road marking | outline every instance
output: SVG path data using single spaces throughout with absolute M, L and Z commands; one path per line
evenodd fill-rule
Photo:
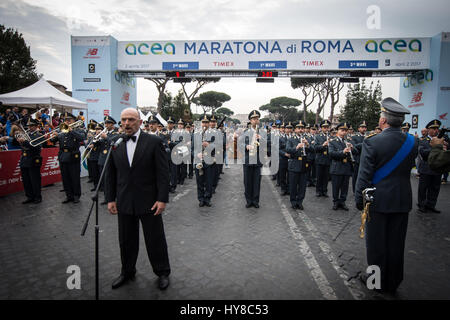
M 318 242 L 319 246 L 321 250 L 338 274 L 343 281 L 345 285 L 348 289 L 350 293 L 355 300 L 359 300 L 365 297 L 364 293 L 358 289 L 352 288 L 350 284 L 347 279 L 349 278 L 348 273 L 339 266 L 339 263 L 330 246 L 321 239 L 319 233 L 317 229 L 307 215 L 303 211 L 299 210 L 295 212 L 297 212 L 300 218 L 303 222 L 307 229 L 310 233 Z M 287 213 L 294 224 L 295 222 L 284 204 L 281 205 L 286 209 Z M 270 180 L 269 184 L 276 195 L 276 191 Z M 279 203 L 281 203 L 280 197 L 277 197 Z M 297 225 L 294 226 L 298 229 Z
M 285 205 L 281 201 L 280 197 L 276 197 L 278 202 L 281 209 L 282 214 L 286 221 L 295 240 L 296 240 L 300 250 L 313 278 L 320 291 L 325 299 L 332 300 L 337 300 L 337 297 L 325 275 L 320 267 L 309 246 L 304 238 L 301 234 L 299 229 L 289 212 Z M 269 183 L 274 193 L 276 192 L 274 188 L 272 183 Z
M 318 231 L 312 222 L 306 214 L 302 211 L 297 211 L 299 216 L 312 236 L 318 240 L 318 244 L 322 251 L 338 274 L 350 292 L 350 293 L 355 300 L 359 300 L 365 297 L 365 294 L 361 291 L 355 288 L 352 288 L 348 281 L 349 277 L 348 273 L 339 266 L 339 263 L 330 246 L 320 238 Z

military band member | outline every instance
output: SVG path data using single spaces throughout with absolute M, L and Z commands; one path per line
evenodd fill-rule
M 215 152 L 214 163 L 210 165 L 213 167 L 213 189 L 212 193 L 214 194 L 218 184 L 218 179 L 219 181 L 220 177 L 219 167 L 216 161 L 216 157 L 222 156 L 222 152 L 218 149 L 216 147 Z M 211 115 L 209 125 L 209 132 L 212 133 L 216 134 L 217 132 L 217 120 L 215 116 L 216 115 Z
M 88 124 L 87 131 L 87 145 L 89 145 L 89 142 L 92 141 L 92 140 L 95 135 L 95 130 L 97 123 L 98 122 L 92 119 L 91 119 Z M 93 167 L 89 165 L 89 162 L 90 154 L 87 160 L 87 164 L 88 174 L 89 178 L 88 183 L 94 182 L 94 176 Z M 85 152 L 88 152 L 88 150 L 85 150 Z
M 148 133 L 150 134 L 157 135 L 158 135 L 158 121 L 151 115 L 148 121 L 149 125 L 149 129 L 150 129 Z
M 331 161 L 328 150 L 330 137 L 329 133 L 329 129 L 331 124 L 328 120 L 323 120 L 320 125 L 322 132 L 321 134 L 316 135 L 314 142 L 315 155 L 316 171 L 316 197 L 328 197 L 327 193 L 328 189 L 328 185 L 330 166 Z
M 185 180 L 187 176 L 187 165 L 184 161 L 180 164 L 176 165 L 177 167 L 177 183 L 181 185 L 183 185 Z M 184 127 L 184 121 L 180 118 L 178 122 L 177 123 L 177 130 L 180 135 L 179 140 L 178 138 L 178 143 L 182 142 L 184 138 L 183 139 Z
M 431 145 L 430 143 L 432 138 L 438 135 L 441 122 L 436 119 L 431 121 L 426 125 L 426 129 L 428 129 L 428 135 L 424 138 L 420 140 L 419 147 L 419 156 L 418 171 L 419 175 L 418 198 L 418 206 L 420 212 L 425 213 L 429 211 L 435 213 L 440 213 L 440 210 L 435 208 L 440 190 L 441 180 L 440 182 L 441 173 L 433 171 L 429 166 L 428 161 L 428 157 L 431 151 Z
M 193 129 L 192 125 L 188 122 L 186 125 L 186 131 L 190 134 L 191 140 L 190 144 L 191 156 L 191 160 L 189 164 L 188 165 L 188 178 L 191 179 L 193 178 L 194 170 L 194 159 L 192 151 L 193 145 L 194 134 L 192 129 Z
M 290 121 L 287 125 L 283 125 L 284 129 L 284 134 L 280 137 L 279 142 L 279 157 L 280 155 L 279 164 L 279 182 L 281 189 L 282 196 L 289 195 L 288 164 L 288 160 L 291 157 L 286 148 L 287 146 L 287 141 L 291 138 L 293 126 Z
M 369 218 L 366 222 L 366 248 L 368 265 L 375 265 L 379 267 L 381 272 L 381 292 L 395 293 L 403 278 L 404 250 L 408 219 L 408 214 L 412 207 L 411 172 L 417 154 L 418 144 L 418 139 L 413 136 L 402 133 L 400 127 L 404 119 L 404 115 L 410 112 L 398 102 L 391 98 L 386 98 L 381 103 L 381 113 L 378 125 L 383 129 L 381 133 L 368 136 L 363 143 L 359 173 L 356 185 L 355 201 L 358 209 L 363 210 L 363 197 L 362 193 L 366 188 L 375 187 L 374 199 L 369 208 Z M 360 278 L 366 285 L 368 276 L 364 275 Z M 395 157 L 396 161 L 392 161 Z
M 411 124 L 408 122 L 404 122 L 406 123 L 403 123 L 401 128 L 402 130 L 402 132 L 407 133 L 409 133 L 410 127 L 411 129 Z
M 353 170 L 352 181 L 352 187 L 353 193 L 355 193 L 355 189 L 357 177 L 359 169 L 360 161 L 360 157 L 362 149 L 362 144 L 367 130 L 367 126 L 365 121 L 363 121 L 358 127 L 358 133 L 354 134 L 352 138 L 351 137 L 351 141 L 353 145 L 358 152 L 358 154 L 354 156 L 355 161 Z
M 313 150 L 306 138 L 305 134 L 300 134 L 304 125 L 301 120 L 296 126 L 294 134 L 291 137 L 287 142 L 286 150 L 290 155 L 288 162 L 290 195 L 291 208 L 303 210 L 303 201 L 305 197 L 307 178 L 307 170 L 310 165 L 308 161 L 308 154 Z
M 21 144 L 22 152 L 19 165 L 21 170 L 22 180 L 26 197 L 27 199 L 21 203 L 24 204 L 32 203 L 37 204 L 42 201 L 41 192 L 41 176 L 40 171 L 42 163 L 41 150 L 41 145 L 31 146 L 28 140 L 23 137 L 19 137 L 15 139 Z M 43 137 L 39 132 L 38 127 L 39 123 L 37 120 L 29 118 L 28 123 L 29 132 L 28 134 L 31 140 L 35 140 L 37 144 L 40 140 L 39 138 Z
M 169 192 L 174 194 L 177 186 L 178 179 L 177 170 L 177 166 L 173 163 L 171 155 L 172 151 L 174 148 L 178 143 L 178 141 L 173 141 L 172 138 L 172 133 L 173 135 L 175 129 L 174 128 L 175 123 L 169 115 L 169 119 L 167 121 L 167 133 L 168 145 L 170 149 L 169 161 L 170 175 L 170 183 Z
M 107 156 L 108 151 L 110 146 L 113 141 L 119 138 L 118 132 L 115 127 L 116 120 L 110 116 L 104 116 L 104 124 L 107 132 L 103 132 L 100 136 L 99 151 L 98 161 L 99 178 L 103 170 Z M 99 181 L 100 185 L 100 190 L 104 191 L 105 198 L 101 205 L 107 204 L 106 199 L 106 192 L 104 186 L 105 177 L 103 177 L 102 181 Z
M 80 170 L 80 152 L 79 150 L 80 144 L 84 142 L 85 138 L 85 134 L 83 130 L 69 126 L 75 122 L 75 116 L 68 112 L 64 112 L 62 116 L 67 129 L 62 129 L 60 134 L 55 132 L 51 134 L 52 138 L 51 141 L 54 142 L 59 141 L 59 151 L 58 155 L 63 183 L 65 194 L 66 192 L 66 199 L 61 203 L 68 203 L 70 202 L 79 203 L 79 199 L 81 195 Z
M 308 123 L 305 128 L 305 139 L 306 137 L 308 143 L 311 148 L 307 155 L 307 159 L 308 165 L 306 169 L 307 169 L 307 186 L 310 187 L 314 187 L 316 186 L 315 169 L 315 153 L 314 149 L 315 137 L 315 126 L 310 126 Z
M 244 144 L 245 156 L 245 161 L 243 165 L 244 181 L 246 204 L 246 208 L 254 207 L 259 209 L 260 194 L 261 174 L 262 164 L 260 160 L 260 145 L 262 141 L 261 137 L 258 132 L 257 126 L 259 126 L 260 111 L 252 110 L 248 116 L 250 123 L 250 127 L 247 132 L 249 132 L 250 136 L 245 136 L 242 142 Z M 255 163 L 251 163 L 252 159 Z
M 197 152 L 201 150 L 201 153 L 194 154 L 195 162 L 194 161 L 196 179 L 197 189 L 197 195 L 200 207 L 206 206 L 211 208 L 211 200 L 213 189 L 214 169 L 211 165 L 211 163 L 207 163 L 204 159 L 206 151 L 204 151 L 206 147 L 208 147 L 210 143 L 214 141 L 214 137 L 208 137 L 207 132 L 209 128 L 209 118 L 205 115 L 201 122 L 201 131 L 195 133 L 194 141 L 193 153 Z M 201 143 L 201 148 L 195 148 L 195 143 Z
M 91 191 L 95 191 L 98 185 L 101 172 L 99 170 L 98 161 L 100 154 L 100 149 L 102 144 L 100 136 L 94 141 L 94 137 L 100 135 L 100 134 L 104 129 L 103 125 L 99 123 L 97 123 L 95 129 L 95 135 L 88 142 L 89 147 L 91 150 L 89 154 L 88 161 L 88 167 L 91 167 L 93 176 L 94 188 L 91 189 Z
M 329 142 L 329 151 L 332 162 L 331 161 L 330 171 L 332 183 L 333 205 L 333 210 L 337 210 L 341 208 L 347 211 L 349 210 L 345 203 L 347 198 L 349 183 L 349 179 L 353 173 L 353 160 L 357 153 L 357 152 L 351 143 L 346 138 L 348 127 L 345 122 L 337 125 L 337 136 Z

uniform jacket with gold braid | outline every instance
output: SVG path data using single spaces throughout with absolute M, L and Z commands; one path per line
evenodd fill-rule
M 287 144 L 286 150 L 291 156 L 288 161 L 288 170 L 293 172 L 300 173 L 305 173 L 309 165 L 308 156 L 310 154 L 314 151 L 310 144 L 309 146 L 305 146 L 306 155 L 303 155 L 303 148 L 296 149 L 297 145 L 301 142 L 301 137 L 294 135 L 288 139 Z
M 103 166 L 106 160 L 107 155 L 109 147 L 114 141 L 118 139 L 120 135 L 118 133 L 116 128 L 114 128 L 111 132 L 107 133 L 107 138 L 105 139 L 100 139 L 99 148 L 98 165 L 99 165 Z
M 323 145 L 327 140 L 327 135 L 323 133 L 316 135 L 314 145 L 316 157 L 315 160 L 316 164 L 323 165 L 330 165 L 331 161 L 328 150 L 329 149 L 327 146 L 323 146 Z
M 66 133 L 59 133 L 58 136 L 50 140 L 53 142 L 59 141 L 59 151 L 58 156 L 59 162 L 64 163 L 75 162 L 80 161 L 80 153 L 79 149 L 80 145 L 85 139 L 85 132 L 80 129 L 74 129 Z
M 40 167 L 42 164 L 41 149 L 41 145 L 35 147 L 31 146 L 29 142 L 25 140 L 22 144 L 22 154 L 20 160 L 20 167 L 23 168 L 28 168 L 38 166 Z M 42 137 L 42 136 L 37 129 L 36 131 L 30 134 L 29 135 L 32 140 Z
M 329 151 L 332 162 L 330 168 L 330 174 L 339 175 L 346 175 L 351 176 L 353 173 L 353 167 L 349 153 L 344 153 L 343 151 L 346 147 L 345 139 L 341 142 L 339 138 L 335 138 L 329 141 Z M 352 148 L 352 153 L 355 157 L 358 153 L 355 148 Z

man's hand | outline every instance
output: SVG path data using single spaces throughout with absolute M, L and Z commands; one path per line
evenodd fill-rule
M 151 210 L 155 210 L 156 208 L 156 212 L 153 214 L 156 216 L 160 214 L 165 210 L 166 204 L 166 203 L 158 201 L 157 200 L 151 209 Z
M 108 211 L 112 214 L 114 215 L 118 213 L 117 206 L 116 207 L 116 202 L 110 202 L 106 205 L 108 206 Z
M 437 137 L 433 137 L 430 143 L 432 147 L 438 145 L 443 145 L 444 143 L 444 138 L 438 139 Z
M 328 146 L 329 142 L 330 141 L 325 141 L 322 146 Z

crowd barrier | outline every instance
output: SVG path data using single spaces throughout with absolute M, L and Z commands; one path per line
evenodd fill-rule
M 13 150 L 9 151 L 4 151 L 0 152 L 0 196 L 4 196 L 10 194 L 23 191 L 23 186 L 20 168 L 19 164 L 21 155 L 21 150 Z M 41 152 L 42 159 L 41 174 L 42 181 L 41 179 L 42 186 L 49 185 L 61 181 L 61 174 L 58 159 L 58 148 L 43 148 Z

